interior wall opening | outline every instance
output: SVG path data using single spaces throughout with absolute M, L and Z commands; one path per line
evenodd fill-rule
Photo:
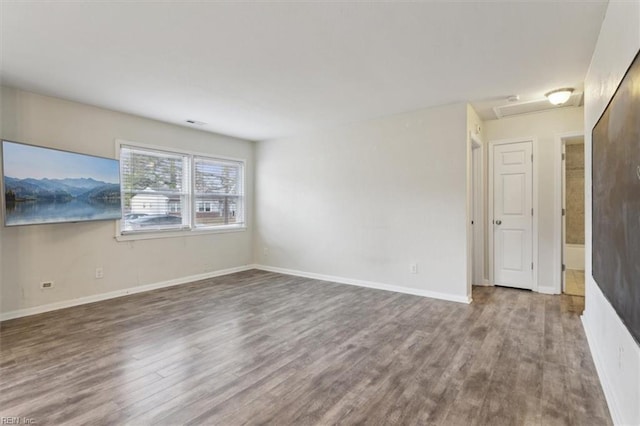
M 585 198 L 585 174 L 584 151 L 584 136 L 577 136 L 563 139 L 562 150 L 562 238 L 561 246 L 562 250 L 562 290 L 565 294 L 584 297 L 585 291 Z
M 482 158 L 483 153 L 481 140 L 476 135 L 472 135 L 471 139 L 472 159 L 471 163 L 472 189 L 471 223 L 472 225 L 472 285 L 484 285 L 484 232 L 483 225 L 484 221 L 483 214 L 484 208 L 483 199 L 484 201 Z

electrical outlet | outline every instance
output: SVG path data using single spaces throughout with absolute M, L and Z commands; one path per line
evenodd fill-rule
M 97 267 L 95 270 L 95 278 L 98 279 L 102 279 L 104 276 L 104 272 L 102 267 Z
M 54 287 L 54 282 L 52 281 L 45 281 L 40 283 L 40 288 L 43 289 L 50 289 Z
M 415 263 L 411 263 L 409 267 L 409 272 L 412 274 L 417 274 L 418 272 L 418 265 Z

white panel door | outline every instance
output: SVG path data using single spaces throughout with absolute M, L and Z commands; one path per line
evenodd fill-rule
M 532 142 L 521 142 L 509 144 L 495 145 L 493 149 L 493 185 L 494 203 L 493 210 L 494 284 L 499 285 L 527 289 L 532 289 L 533 285 L 532 254 L 532 233 L 533 221 L 532 198 L 533 194 L 532 167 Z

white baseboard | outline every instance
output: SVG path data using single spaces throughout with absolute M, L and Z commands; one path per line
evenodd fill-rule
M 621 425 L 625 424 L 622 418 L 621 412 L 618 406 L 616 395 L 611 385 L 611 381 L 606 373 L 603 362 L 599 354 L 598 347 L 598 343 L 591 331 L 587 321 L 585 319 L 584 315 L 581 315 L 581 319 L 592 357 L 609 409 L 612 420 L 614 425 Z
M 338 283 L 370 288 L 420 296 L 449 301 L 469 304 L 472 300 L 470 297 L 458 296 L 450 294 L 418 289 L 362 280 L 341 277 L 314 273 L 295 270 L 269 266 L 256 264 L 251 266 L 256 269 L 290 275 Z
M 105 300 L 167 287 L 188 283 L 196 281 L 254 269 L 254 265 L 245 265 L 238 267 L 230 268 L 211 272 L 183 277 L 165 281 L 138 286 L 74 299 L 28 308 L 8 312 L 0 313 L 0 321 L 5 321 L 11 319 L 33 315 L 66 308 Z
M 54 303 L 0 313 L 0 321 L 4 321 L 17 318 L 34 315 L 66 308 L 115 298 L 124 296 L 187 283 L 244 271 L 252 269 L 257 269 L 291 275 L 345 284 L 409 294 L 462 303 L 470 303 L 472 299 L 448 294 L 386 284 L 306 272 L 254 264 L 231 268 L 178 278 L 170 280 L 133 287 Z
M 545 294 L 553 295 L 560 294 L 556 291 L 558 290 L 554 287 L 544 286 L 539 286 L 537 290 L 538 293 Z

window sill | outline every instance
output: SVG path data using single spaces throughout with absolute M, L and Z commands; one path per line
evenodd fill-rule
M 194 236 L 213 234 L 239 232 L 243 232 L 247 230 L 247 226 L 228 226 L 226 227 L 218 227 L 214 229 L 210 228 L 196 228 L 189 230 L 179 230 L 175 231 L 171 230 L 163 231 L 152 231 L 124 234 L 117 234 L 114 238 L 119 242 L 153 239 L 168 238 Z

